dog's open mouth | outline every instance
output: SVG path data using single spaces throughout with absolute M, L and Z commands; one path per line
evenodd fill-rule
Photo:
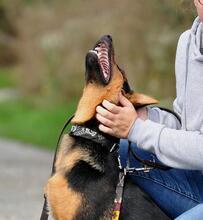
M 71 122 L 74 124 L 83 124 L 89 121 L 95 117 L 96 111 L 96 107 L 102 103 L 104 99 L 116 104 L 119 104 L 119 94 L 122 90 L 126 98 L 127 98 L 132 102 L 134 106 L 143 106 L 149 104 L 154 104 L 158 102 L 150 97 L 145 96 L 141 94 L 135 93 L 131 90 L 124 72 L 118 66 L 115 61 L 114 54 L 114 50 L 111 36 L 106 35 L 101 37 L 92 50 L 89 51 L 86 56 L 86 68 L 85 77 L 86 83 L 83 90 L 82 96 L 80 100 L 74 117 Z
M 109 49 L 108 49 L 106 44 L 105 43 L 101 43 L 97 45 L 94 49 L 89 51 L 90 52 L 92 52 L 96 54 L 97 55 L 99 64 L 102 71 L 103 76 L 106 82 L 108 82 L 110 78 L 110 58 Z
M 89 51 L 86 58 L 86 78 L 88 81 L 93 80 L 102 83 L 106 84 L 110 81 L 111 75 L 111 59 L 113 47 L 112 46 L 112 40 L 110 36 L 108 35 L 104 35 L 99 41 L 92 50 Z

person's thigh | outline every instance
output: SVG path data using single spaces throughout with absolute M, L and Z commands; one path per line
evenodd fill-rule
M 131 177 L 134 182 L 147 193 L 151 196 L 156 203 L 172 218 L 174 218 L 180 215 L 203 201 L 203 174 L 199 171 L 192 171 L 176 169 L 171 169 L 166 171 L 155 169 L 147 173 L 141 172 L 134 173 Z M 122 163 L 125 166 L 128 155 L 128 142 L 125 140 L 121 140 L 119 149 Z M 159 162 L 154 154 L 141 150 L 134 144 L 132 144 L 132 148 L 138 155 L 144 159 L 152 160 L 156 160 L 156 162 Z M 143 165 L 141 163 L 134 159 L 132 155 L 130 155 L 130 167 L 140 167 Z
M 202 220 L 203 218 L 203 204 L 200 204 L 198 205 L 182 214 L 182 215 L 176 218 L 175 220 Z

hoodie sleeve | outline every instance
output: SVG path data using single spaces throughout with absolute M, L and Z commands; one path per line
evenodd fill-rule
M 137 144 L 137 146 L 145 150 L 155 153 L 158 159 L 165 164 L 172 167 L 184 169 L 203 170 L 203 153 L 202 149 L 203 143 L 203 135 L 199 132 L 188 131 L 172 129 L 165 126 L 167 125 L 157 123 L 150 120 L 144 121 L 138 118 L 135 122 L 131 129 L 129 133 L 128 139 L 133 142 Z
M 167 111 L 161 109 L 157 107 L 147 107 L 148 117 L 149 120 L 162 124 L 169 128 L 178 129 L 182 128 L 181 127 L 180 121 L 178 119 L 175 115 Z M 177 105 L 176 101 L 174 101 L 174 109 L 179 109 Z M 180 116 L 180 112 L 176 111 L 177 115 Z

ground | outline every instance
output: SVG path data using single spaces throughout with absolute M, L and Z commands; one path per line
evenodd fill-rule
M 40 218 L 41 211 L 43 203 L 43 188 L 49 175 L 50 176 L 53 153 L 30 146 L 16 142 L 0 139 L 0 220 L 35 220 Z

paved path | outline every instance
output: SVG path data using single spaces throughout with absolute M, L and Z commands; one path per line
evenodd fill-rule
M 49 152 L 43 151 L 33 147 L 15 142 L 0 139 L 0 220 L 39 220 L 41 210 L 43 201 L 43 188 L 50 173 L 53 154 Z
M 20 93 L 17 89 L 9 88 L 0 88 L 0 102 L 10 100 L 17 99 L 22 96 L 20 94 Z

